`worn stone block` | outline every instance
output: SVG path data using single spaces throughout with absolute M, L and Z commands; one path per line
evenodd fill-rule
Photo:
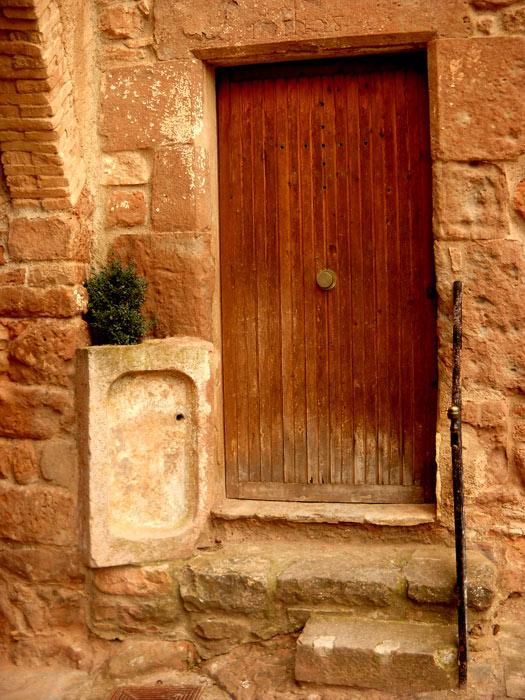
M 136 600 L 132 602 L 120 602 L 117 607 L 118 628 L 124 632 L 146 634 L 164 633 L 173 629 L 176 624 L 180 621 L 181 613 L 179 604 L 169 597 L 163 597 L 152 600 Z
M 518 184 L 515 189 L 513 198 L 512 203 L 517 212 L 523 217 L 525 218 L 525 179 L 522 179 Z
M 68 582 L 82 582 L 84 577 L 81 567 L 77 550 L 49 547 L 39 544 L 38 547 L 19 546 L 15 549 L 11 547 L 0 550 L 0 566 L 18 576 L 34 582 Z
M 169 594 L 171 587 L 168 565 L 141 567 L 122 567 L 97 570 L 94 575 L 95 586 L 103 593 L 114 595 L 124 595 L 146 597 Z
M 203 230 L 210 227 L 210 207 L 205 195 L 208 183 L 207 153 L 203 148 L 195 149 L 191 144 L 160 148 L 155 155 L 152 180 L 152 222 L 155 230 L 168 232 L 177 231 Z
M 150 66 L 137 66 L 112 69 L 106 73 L 102 89 L 102 107 L 101 135 L 108 137 L 103 150 L 110 152 L 157 146 L 167 143 L 190 143 L 201 130 L 203 114 L 202 97 L 204 73 L 202 67 L 191 61 L 172 61 Z
M 135 185 L 144 184 L 149 181 L 150 173 L 150 166 L 147 158 L 143 153 L 131 151 L 125 151 L 109 154 L 105 154 L 102 159 L 103 170 L 102 177 L 103 184 L 108 185 Z
M 90 341 L 86 323 L 79 319 L 73 321 L 39 320 L 32 322 L 28 322 L 24 329 L 12 340 L 8 347 L 9 357 L 9 376 L 14 381 L 24 383 L 48 383 L 69 387 L 74 370 L 75 350 Z
M 408 586 L 408 597 L 420 603 L 452 604 L 455 599 L 456 576 L 454 551 L 441 548 L 423 547 L 416 551 L 405 569 L 405 574 Z M 467 571 L 469 607 L 478 610 L 484 610 L 490 607 L 495 595 L 495 565 L 480 552 L 470 551 L 467 554 Z
M 66 545 L 74 544 L 78 536 L 76 504 L 69 494 L 44 488 L 26 488 L 22 489 L 3 486 L 0 497 L 0 537 L 22 543 L 36 542 L 45 544 Z
M 67 288 L 61 287 L 45 290 L 34 288 L 12 286 L 14 287 L 0 287 L 0 316 L 4 316 L 16 318 L 46 317 L 65 318 L 79 315 L 87 310 L 87 292 L 82 288 Z
M 186 671 L 190 664 L 194 664 L 198 658 L 194 645 L 188 641 L 136 640 L 128 639 L 118 645 L 118 652 L 112 655 L 107 664 L 107 672 L 110 677 L 129 677 L 150 672 L 164 670 L 173 670 Z
M 435 156 L 447 160 L 474 160 L 515 158 L 521 154 L 525 146 L 525 132 L 522 127 L 525 109 L 522 97 L 525 87 L 525 72 L 523 68 L 523 57 L 525 53 L 525 38 L 513 37 L 489 37 L 465 39 L 443 39 L 435 42 L 435 55 L 430 55 L 431 66 L 437 82 L 437 120 L 433 148 Z
M 33 483 L 37 481 L 39 477 L 38 463 L 34 445 L 31 441 L 25 441 L 23 442 L 18 442 L 15 446 L 12 462 L 12 473 L 17 483 L 23 485 Z
M 262 612 L 268 604 L 269 585 L 268 580 L 270 561 L 262 558 L 237 556 L 229 558 L 211 560 L 204 557 L 197 557 L 184 569 L 180 583 L 180 591 L 186 610 L 220 610 L 249 613 Z
M 363 552 L 357 552 L 351 558 L 345 557 L 345 561 L 341 561 L 341 557 L 320 557 L 298 561 L 278 575 L 276 597 L 287 604 L 309 604 L 313 606 L 321 604 L 329 604 L 349 606 L 362 605 L 387 606 L 394 596 L 404 591 L 404 580 L 399 566 L 383 554 L 372 553 L 368 556 Z
M 297 680 L 314 683 L 378 689 L 392 693 L 418 692 L 451 688 L 457 686 L 456 630 L 452 627 L 411 623 L 362 620 L 340 616 L 313 616 L 308 622 L 297 643 L 295 674 Z
M 77 368 L 81 440 L 81 467 L 89 477 L 83 496 L 87 513 L 86 527 L 88 556 L 92 566 L 111 566 L 184 556 L 192 551 L 209 510 L 213 487 L 210 481 L 214 455 L 214 432 L 212 420 L 214 359 L 211 344 L 194 338 L 171 338 L 132 346 L 104 346 L 81 349 L 77 356 Z
M 117 238 L 112 247 L 116 257 L 124 261 L 133 260 L 138 272 L 149 280 L 143 312 L 149 316 L 156 315 L 157 323 L 152 331 L 159 337 L 182 335 L 190 335 L 211 340 L 213 336 L 212 318 L 213 298 L 215 286 L 214 260 L 212 255 L 210 238 L 204 234 L 187 233 L 174 234 L 123 235 Z
M 56 389 L 23 386 L 8 382 L 1 382 L 0 387 L 0 436 L 14 438 L 44 439 L 51 437 L 59 431 L 61 424 L 69 422 L 72 412 L 72 397 L 66 392 Z
M 481 164 L 436 163 L 434 177 L 435 184 L 434 201 L 435 229 L 437 237 L 449 239 L 496 239 L 506 237 L 510 231 L 507 211 L 508 193 L 505 175 L 498 166 Z
M 73 217 L 54 217 L 46 218 L 16 218 L 11 222 L 8 241 L 9 251 L 12 260 L 20 261 L 35 260 L 54 260 L 61 259 L 66 260 L 89 261 L 89 238 L 88 231 L 80 226 L 77 220 Z
M 122 4 L 116 4 L 102 9 L 99 16 L 99 28 L 103 33 L 112 38 L 127 38 L 137 36 L 142 31 L 143 25 L 143 18 L 137 9 L 133 6 Z
M 42 447 L 40 463 L 40 467 L 43 478 L 54 483 L 55 485 L 67 488 L 72 488 L 76 482 L 77 468 L 77 447 L 74 442 L 60 439 L 46 441 Z
M 80 285 L 87 277 L 86 265 L 84 263 L 66 262 L 45 262 L 38 264 L 33 264 L 28 270 L 27 282 L 29 287 L 48 287 L 65 285 L 70 286 Z
M 155 33 L 159 58 L 164 60 L 188 55 L 190 50 L 236 45 L 265 44 L 286 40 L 290 41 L 308 39 L 313 42 L 319 37 L 376 35 L 387 33 L 431 32 L 438 35 L 466 36 L 470 29 L 468 0 L 453 0 L 446 3 L 431 3 L 420 0 L 399 4 L 381 0 L 372 4 L 366 0 L 357 0 L 350 5 L 343 0 L 319 0 L 315 2 L 304 0 L 294 4 L 290 1 L 267 0 L 263 5 L 252 0 L 236 4 L 209 3 L 204 0 L 179 0 L 175 14 L 172 0 L 156 0 L 155 5 Z
M 144 224 L 146 220 L 146 203 L 144 193 L 139 191 L 133 192 L 119 192 L 111 193 L 107 206 L 106 219 L 106 226 L 111 227 L 118 226 L 127 227 Z

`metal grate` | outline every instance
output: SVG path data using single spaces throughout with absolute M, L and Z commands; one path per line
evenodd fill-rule
M 198 700 L 204 688 L 198 687 L 163 685 L 156 685 L 154 686 L 126 686 L 115 689 L 107 700 Z

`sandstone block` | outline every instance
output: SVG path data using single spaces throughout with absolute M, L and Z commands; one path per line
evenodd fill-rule
M 108 662 L 107 672 L 110 677 L 128 677 L 155 671 L 170 670 L 187 671 L 189 665 L 195 663 L 198 659 L 198 655 L 193 644 L 188 641 L 178 641 L 174 642 L 157 640 L 136 640 L 128 639 L 120 643 Z
M 435 41 L 435 66 L 438 89 L 437 97 L 439 108 L 435 141 L 433 147 L 435 156 L 448 160 L 474 160 L 514 158 L 524 151 L 525 133 L 522 127 L 524 114 L 522 96 L 525 89 L 525 75 L 520 64 L 525 51 L 525 39 L 517 37 L 487 37 L 467 39 L 446 39 Z M 487 129 L 487 114 L 490 114 L 490 125 Z
M 103 593 L 114 595 L 126 595 L 146 597 L 169 594 L 171 587 L 168 565 L 137 568 L 131 567 L 122 567 L 97 570 L 94 575 L 95 586 Z
M 148 160 L 144 154 L 140 152 L 128 151 L 103 155 L 103 169 L 102 182 L 106 185 L 135 185 L 144 184 L 149 181 L 150 173 L 150 166 Z
M 37 542 L 45 544 L 64 545 L 74 544 L 77 538 L 77 515 L 76 504 L 69 494 L 44 488 L 27 487 L 23 489 L 3 486 L 0 498 L 0 536 L 5 539 L 23 543 Z
M 45 442 L 42 448 L 40 466 L 43 478 L 65 488 L 72 488 L 75 483 L 77 471 L 77 448 L 75 442 L 64 440 L 51 440 Z
M 86 524 L 90 562 L 97 567 L 166 560 L 190 554 L 208 517 L 214 482 L 210 482 L 214 468 L 213 388 L 214 362 L 211 344 L 198 339 L 184 337 L 144 342 L 139 345 L 91 347 L 80 350 L 77 356 L 79 422 L 82 439 L 80 453 L 81 469 L 87 476 L 89 512 Z
M 394 596 L 404 590 L 404 581 L 399 567 L 387 557 L 372 554 L 368 556 L 358 555 L 350 561 L 346 558 L 343 562 L 340 557 L 322 557 L 298 561 L 278 575 L 276 597 L 287 604 L 308 604 L 312 605 L 329 604 L 348 606 L 361 605 L 387 606 Z
M 81 284 L 87 278 L 86 265 L 83 263 L 71 263 L 70 262 L 46 262 L 38 264 L 33 264 L 28 271 L 28 286 L 33 287 L 46 287 L 66 285 L 73 286 Z
M 395 693 L 418 692 L 451 688 L 457 685 L 456 629 L 443 626 L 355 619 L 342 616 L 313 616 L 308 622 L 297 643 L 295 674 L 297 680 L 320 684 L 328 684 L 376 689 Z
M 512 34 L 522 35 L 525 34 L 525 7 L 510 8 L 503 13 L 502 14 L 502 23 L 504 30 Z
M 509 224 L 507 212 L 508 195 L 505 175 L 496 165 L 476 164 L 436 163 L 435 170 L 434 212 L 436 224 L 435 229 L 438 237 L 450 239 L 494 239 L 507 237 L 509 231 Z
M 230 639 L 237 641 L 248 638 L 251 631 L 249 623 L 242 619 L 233 619 L 229 617 L 220 618 L 216 613 L 211 616 L 200 615 L 194 618 L 192 627 L 195 633 L 200 637 L 206 640 L 212 641 Z
M 408 597 L 420 603 L 452 604 L 455 599 L 456 572 L 454 551 L 441 548 L 423 547 L 416 551 L 405 570 L 405 574 L 408 586 Z M 495 568 L 493 563 L 480 552 L 471 551 L 467 553 L 467 571 L 469 607 L 478 610 L 484 610 L 490 607 L 495 595 Z
M 178 604 L 169 598 L 165 597 L 154 600 L 145 601 L 137 601 L 136 603 L 120 602 L 118 606 L 118 628 L 125 632 L 132 633 L 150 634 L 157 632 L 164 632 L 173 628 L 176 623 L 180 621 L 180 610 Z
M 149 281 L 143 311 L 148 315 L 158 317 L 154 332 L 159 337 L 182 335 L 189 335 L 211 340 L 213 336 L 212 321 L 212 307 L 215 283 L 214 261 L 211 254 L 209 236 L 189 233 L 177 234 L 123 235 L 117 238 L 112 247 L 116 257 L 125 261 L 134 259 L 137 271 Z
M 17 218 L 12 221 L 10 226 L 8 243 L 11 259 L 16 261 L 39 260 L 55 260 L 59 259 L 85 261 L 89 261 L 89 242 L 87 229 L 81 227 L 76 219 L 72 217 L 60 217 L 55 216 L 47 218 Z
M 0 286 L 6 285 L 10 285 L 14 284 L 21 285 L 25 283 L 26 276 L 27 270 L 24 268 L 12 268 L 8 267 L 7 269 L 0 270 Z
M 72 400 L 69 394 L 57 389 L 27 387 L 4 381 L 0 386 L 0 436 L 15 438 L 45 439 L 53 436 L 59 429 L 64 419 L 69 419 L 72 411 Z
M 116 68 L 107 72 L 102 90 L 102 111 L 101 134 L 108 137 L 104 150 L 109 152 L 156 146 L 166 143 L 190 143 L 202 127 L 202 113 L 203 69 L 190 61 L 172 62 L 166 61 L 153 66 L 140 66 Z
M 512 202 L 514 207 L 518 212 L 519 214 L 525 218 L 525 179 L 523 179 L 517 185 L 514 193 L 513 202 Z
M 87 310 L 87 294 L 83 288 L 67 288 L 61 287 L 43 290 L 38 288 L 18 287 L 0 287 L 0 316 L 5 316 L 18 318 L 37 317 L 47 317 L 66 318 L 78 315 Z
M 39 476 L 37 458 L 35 451 L 33 442 L 29 441 L 15 443 L 12 459 L 12 469 L 13 475 L 17 483 L 23 485 L 36 482 Z
M 12 381 L 27 383 L 48 383 L 63 386 L 69 386 L 74 370 L 74 358 L 77 347 L 85 345 L 89 342 L 89 336 L 86 324 L 78 318 L 71 322 L 65 322 L 53 320 L 39 320 L 28 324 L 9 345 L 9 375 Z
M 106 216 L 106 225 L 109 227 L 120 226 L 127 227 L 144 224 L 146 219 L 146 202 L 143 192 L 122 192 L 118 191 L 111 194 L 108 201 Z
M 409 3 L 394 4 L 388 0 L 380 0 L 372 4 L 367 0 L 356 0 L 350 5 L 344 0 L 301 0 L 294 5 L 291 1 L 266 0 L 264 4 L 251 0 L 225 8 L 216 3 L 210 3 L 205 0 L 179 0 L 175 14 L 171 0 L 156 0 L 155 5 L 155 31 L 158 55 L 163 60 L 188 55 L 189 50 L 235 45 L 266 44 L 281 40 L 314 40 L 319 37 L 378 35 L 389 33 L 431 32 L 440 36 L 466 36 L 470 29 L 468 0 L 454 0 L 444 3 L 430 3 L 423 0 L 414 0 Z
M 184 570 L 181 578 L 180 591 L 186 610 L 220 610 L 249 613 L 262 612 L 268 604 L 268 577 L 270 566 L 269 560 L 253 557 L 234 557 L 227 559 L 210 560 L 203 557 L 196 557 Z
M 78 551 L 59 549 L 40 545 L 36 548 L 24 546 L 15 548 L 11 547 L 0 549 L 0 567 L 28 580 L 34 582 L 46 582 L 61 583 L 82 582 L 84 578 L 80 563 Z
M 210 227 L 210 204 L 205 197 L 208 180 L 207 155 L 205 149 L 196 149 L 190 145 L 182 145 L 162 148 L 156 151 L 152 179 L 152 220 L 155 231 L 176 231 L 203 230 Z
M 126 38 L 136 36 L 141 32 L 143 23 L 140 13 L 132 6 L 122 4 L 118 4 L 103 9 L 100 13 L 99 20 L 99 27 L 102 32 L 112 38 Z

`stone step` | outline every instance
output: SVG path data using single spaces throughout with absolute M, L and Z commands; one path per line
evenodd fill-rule
M 345 615 L 312 615 L 298 639 L 295 667 L 296 680 L 310 683 L 374 689 L 400 693 L 439 690 L 456 687 L 458 683 L 456 634 L 453 626 L 361 619 Z
M 355 610 L 364 607 L 377 609 L 379 616 L 389 616 L 397 618 L 417 618 L 425 609 L 442 618 L 454 614 L 455 561 L 454 550 L 435 546 L 350 546 L 328 547 L 312 556 L 312 549 L 287 546 L 226 548 L 199 556 L 189 561 L 181 577 L 181 596 L 188 611 L 222 610 L 227 612 L 252 613 L 277 608 L 290 611 L 304 611 L 303 622 L 316 610 L 333 611 Z M 469 605 L 475 612 L 489 609 L 495 594 L 495 568 L 493 563 L 480 552 L 468 552 Z

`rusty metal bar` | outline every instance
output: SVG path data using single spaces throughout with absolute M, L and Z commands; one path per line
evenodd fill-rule
M 464 501 L 464 489 L 462 451 L 462 439 L 461 416 L 462 407 L 461 392 L 461 359 L 462 337 L 462 285 L 461 281 L 455 281 L 453 285 L 454 324 L 453 331 L 453 367 L 452 390 L 452 404 L 447 412 L 450 420 L 454 506 L 457 593 L 458 607 L 458 654 L 459 684 L 461 688 L 467 681 L 468 643 L 468 608 L 466 547 Z

